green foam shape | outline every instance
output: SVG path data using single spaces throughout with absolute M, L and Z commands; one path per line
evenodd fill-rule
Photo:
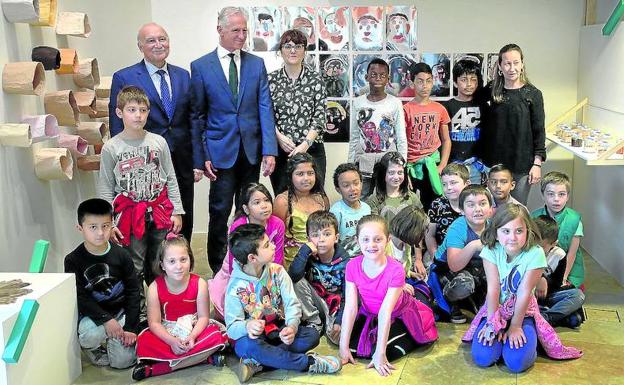
M 603 36 L 609 36 L 617 26 L 621 19 L 624 14 L 624 0 L 619 0 L 616 6 L 608 20 L 602 30 Z
M 37 240 L 34 245 L 33 252 L 29 269 L 29 273 L 41 273 L 44 269 L 50 242 L 45 240 Z
M 31 299 L 26 299 L 23 303 L 16 321 L 3 353 L 2 358 L 7 364 L 16 364 L 19 360 L 26 342 L 39 307 L 38 301 Z

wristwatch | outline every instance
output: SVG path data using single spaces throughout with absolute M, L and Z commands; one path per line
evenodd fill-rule
M 309 146 L 307 147 L 311 147 L 314 143 L 314 141 L 307 138 L 305 140 L 304 138 L 304 142 Z

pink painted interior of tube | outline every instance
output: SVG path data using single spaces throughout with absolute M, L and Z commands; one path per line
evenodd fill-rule
M 31 134 L 33 139 L 47 137 L 55 137 L 59 135 L 59 128 L 57 118 L 54 115 L 48 114 L 44 115 L 23 116 L 22 123 L 26 123 L 30 125 L 31 129 Z

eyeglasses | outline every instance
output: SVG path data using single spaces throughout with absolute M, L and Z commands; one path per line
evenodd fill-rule
M 371 72 L 368 76 L 371 78 L 376 79 L 383 80 L 389 77 L 387 73 L 379 73 Z
M 300 51 L 304 50 L 306 46 L 303 44 L 286 44 L 282 46 L 282 49 L 286 51 Z

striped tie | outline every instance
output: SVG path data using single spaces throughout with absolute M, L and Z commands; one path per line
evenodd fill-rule
M 159 74 L 161 78 L 160 84 L 161 98 L 162 103 L 166 113 L 169 120 L 173 117 L 174 108 L 171 97 L 168 84 L 165 77 L 166 72 L 163 70 L 158 70 L 156 74 Z

